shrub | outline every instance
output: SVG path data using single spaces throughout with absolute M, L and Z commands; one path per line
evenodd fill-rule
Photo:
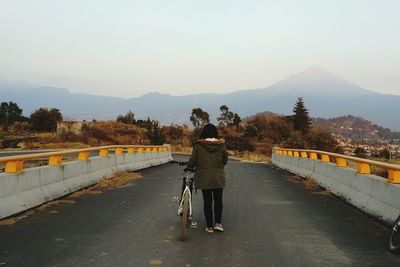
M 341 152 L 337 150 L 338 148 L 338 143 L 332 135 L 331 133 L 323 129 L 313 129 L 307 136 L 307 143 L 308 141 L 310 147 L 317 150 L 321 150 L 329 152 Z
M 44 108 L 40 108 L 32 113 L 30 117 L 31 121 L 32 129 L 36 131 L 43 132 L 51 132 L 56 131 L 57 127 L 57 122 L 62 121 L 63 119 L 62 115 L 58 109 L 54 108 L 50 109 Z

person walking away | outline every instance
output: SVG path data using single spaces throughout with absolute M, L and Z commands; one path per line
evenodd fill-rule
M 223 232 L 223 227 L 221 223 L 223 206 L 222 197 L 225 184 L 225 175 L 224 168 L 228 160 L 228 156 L 224 139 L 218 137 L 218 129 L 212 124 L 206 124 L 202 130 L 199 138 L 195 144 L 194 143 L 192 154 L 187 165 L 187 169 L 195 171 L 195 184 L 196 188 L 201 189 L 204 202 L 204 212 L 207 226 L 205 230 L 210 233 L 217 231 Z

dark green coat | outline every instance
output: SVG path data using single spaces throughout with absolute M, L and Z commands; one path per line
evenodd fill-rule
M 194 145 L 192 154 L 188 164 L 188 169 L 194 169 L 195 175 L 195 184 L 196 188 L 201 189 L 210 189 L 221 188 L 225 186 L 225 176 L 224 167 L 228 160 L 228 155 L 226 150 L 225 143 L 223 139 L 213 140 L 215 141 L 209 141 L 209 139 L 199 139 L 195 145 Z

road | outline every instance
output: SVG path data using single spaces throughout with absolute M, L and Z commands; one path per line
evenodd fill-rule
M 180 192 L 182 166 L 167 164 L 141 171 L 142 179 L 132 181 L 122 187 L 106 190 L 102 194 L 88 195 L 78 198 L 74 204 L 62 204 L 46 211 L 36 212 L 13 225 L 0 227 L 0 266 L 216 266 L 400 266 L 400 256 L 391 254 L 385 248 L 389 230 L 335 197 L 323 192 L 307 189 L 288 173 L 268 165 L 229 161 L 226 171 L 228 177 L 224 195 L 223 223 L 226 232 L 210 234 L 204 231 L 205 224 L 203 219 L 201 192 L 194 196 L 195 219 L 200 223 L 198 229 L 190 229 L 186 241 L 178 241 L 178 220 L 176 214 L 177 203 L 174 198 Z M 175 156 L 179 160 L 184 160 L 184 156 Z

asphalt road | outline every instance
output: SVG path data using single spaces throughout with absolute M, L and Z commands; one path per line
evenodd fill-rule
M 144 179 L 135 180 L 119 188 L 107 190 L 103 194 L 83 196 L 73 204 L 63 204 L 46 211 L 38 212 L 13 225 L 0 227 L 0 266 L 226 266 L 400 266 L 400 255 L 390 254 L 385 248 L 389 230 L 333 196 L 309 189 L 294 181 L 289 173 L 267 165 L 243 163 L 231 160 L 227 167 L 227 186 L 224 192 L 224 203 L 223 222 L 226 232 L 210 234 L 204 231 L 205 223 L 203 218 L 201 192 L 194 196 L 195 219 L 200 223 L 198 229 L 190 229 L 186 241 L 182 242 L 178 240 L 178 220 L 176 214 L 177 203 L 174 198 L 180 191 L 182 166 L 168 164 L 140 171 Z M 184 156 L 177 156 L 178 161 Z

